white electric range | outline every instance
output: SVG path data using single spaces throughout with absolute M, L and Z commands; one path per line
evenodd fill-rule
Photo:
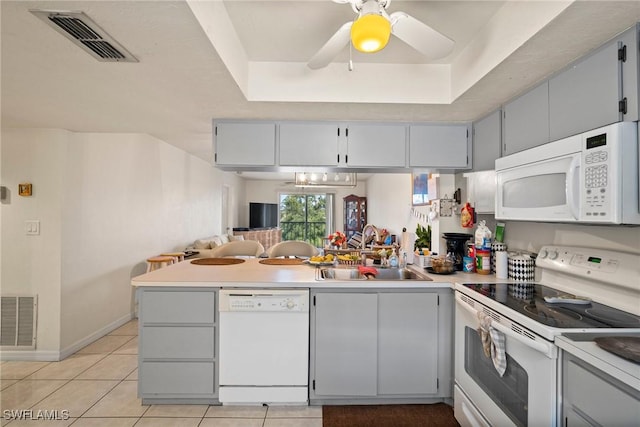
M 540 281 L 527 283 L 456 284 L 455 369 L 454 410 L 456 418 L 461 425 L 515 426 L 560 426 L 560 407 L 558 399 L 561 364 L 558 359 L 559 347 L 577 346 L 600 362 L 599 368 L 612 367 L 611 375 L 622 370 L 630 385 L 640 391 L 640 365 L 601 349 L 592 341 L 596 336 L 611 335 L 640 336 L 640 255 L 589 248 L 545 246 L 539 252 L 535 265 L 540 269 Z M 491 327 L 504 334 L 507 363 L 507 368 L 503 375 L 498 374 L 491 358 L 485 357 L 479 332 L 479 317 L 491 317 Z

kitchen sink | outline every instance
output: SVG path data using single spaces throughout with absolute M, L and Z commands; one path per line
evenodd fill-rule
M 432 280 L 428 276 L 422 275 L 412 270 L 404 268 L 378 268 L 375 277 L 371 275 L 366 276 L 360 273 L 357 268 L 340 268 L 331 267 L 327 268 L 318 268 L 315 279 L 320 280 L 355 281 L 366 280 L 389 281 L 418 280 L 428 281 Z

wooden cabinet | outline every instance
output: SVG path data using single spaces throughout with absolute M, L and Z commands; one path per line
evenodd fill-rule
M 503 108 L 503 147 L 502 154 L 505 155 L 511 154 L 549 142 L 549 83 L 546 81 L 535 88 L 506 104 Z
M 345 160 L 346 166 L 353 168 L 404 168 L 406 164 L 406 140 L 407 126 L 400 124 L 349 124 L 346 130 L 347 148 Z
M 424 125 L 411 125 L 409 129 L 409 166 L 420 168 L 465 169 L 470 167 L 470 151 L 469 124 L 426 124 Z
M 241 122 L 224 122 L 214 123 L 214 158 L 217 166 L 223 168 L 227 166 L 235 167 L 242 166 L 246 168 L 276 166 L 275 154 L 276 150 L 276 123 L 262 122 Z
M 562 400 L 562 414 L 565 422 L 562 424 L 569 427 L 580 426 L 626 426 L 637 425 L 640 418 L 640 392 L 578 358 L 564 351 L 563 356 Z
M 163 403 L 198 403 L 207 404 L 216 403 L 218 394 L 216 375 L 217 353 L 216 339 L 217 319 L 216 301 L 217 291 L 212 289 L 192 288 L 174 288 L 168 287 L 159 289 L 138 288 L 139 314 L 140 329 L 139 340 L 139 396 L 144 404 Z
M 501 122 L 502 113 L 500 109 L 483 118 L 473 123 L 472 154 L 473 152 L 473 171 L 495 170 L 495 160 L 501 156 L 502 137 Z
M 337 123 L 311 123 L 307 122 L 295 123 L 286 122 L 279 125 L 279 164 L 282 166 L 337 166 L 339 161 L 339 134 L 340 130 Z
M 451 291 L 447 288 L 437 291 L 405 291 L 389 290 L 345 291 L 317 290 L 312 293 L 311 336 L 310 400 L 315 403 L 349 401 L 391 401 L 398 399 L 430 399 L 451 397 L 453 376 L 451 360 L 452 328 L 452 310 L 442 304 L 452 305 Z
M 366 197 L 361 197 L 354 195 L 349 195 L 343 199 L 344 207 L 344 232 L 348 240 L 357 231 L 362 231 L 367 222 L 367 202 Z

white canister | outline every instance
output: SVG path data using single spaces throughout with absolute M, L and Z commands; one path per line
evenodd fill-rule
M 508 253 L 505 251 L 498 251 L 494 253 L 496 278 L 501 279 L 508 279 Z
M 507 251 L 507 245 L 504 243 L 500 242 L 496 242 L 494 241 L 491 245 L 491 272 L 494 273 L 497 271 L 496 268 L 496 252 L 501 251 Z

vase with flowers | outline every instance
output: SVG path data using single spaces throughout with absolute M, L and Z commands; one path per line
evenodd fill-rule
M 342 246 L 346 244 L 346 235 L 343 233 L 339 231 L 335 231 L 334 233 L 328 236 L 329 242 L 329 243 L 337 249 L 341 248 Z

